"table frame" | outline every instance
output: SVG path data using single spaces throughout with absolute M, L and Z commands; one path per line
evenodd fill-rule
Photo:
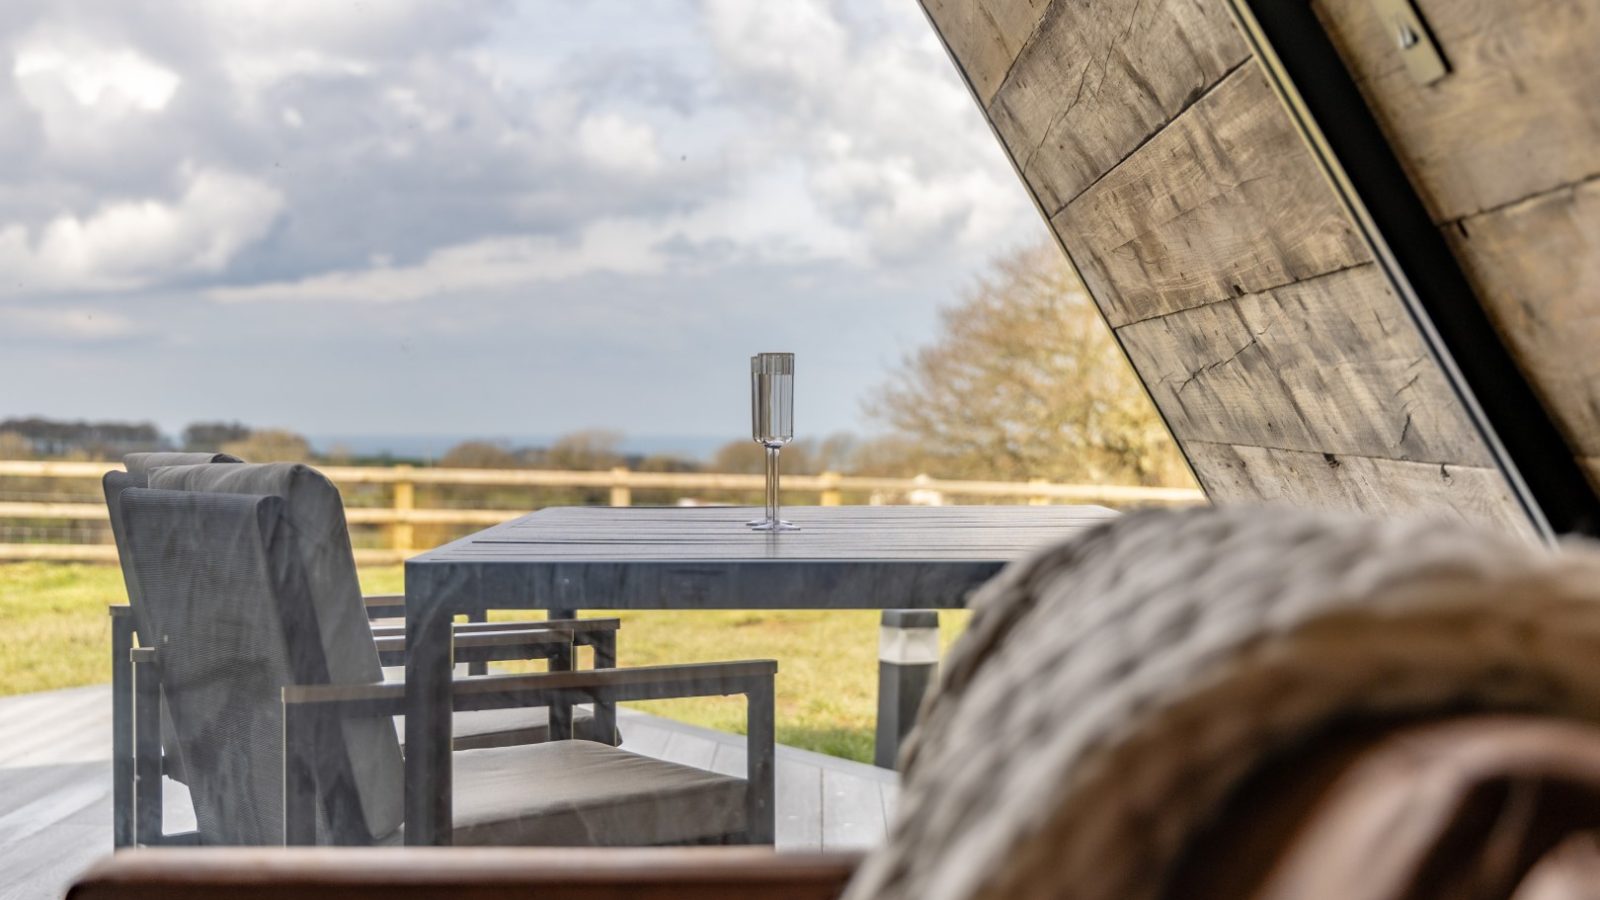
M 451 815 L 452 617 L 482 614 L 489 609 L 546 609 L 567 619 L 579 609 L 961 609 L 969 592 L 1029 549 L 1059 539 L 1116 515 L 1103 507 L 1041 507 L 785 507 L 792 519 L 814 530 L 756 536 L 737 529 L 737 523 L 755 515 L 753 508 L 661 509 L 552 508 L 531 513 L 412 558 L 405 565 L 407 647 L 405 836 L 407 844 L 449 844 Z M 624 531 L 593 541 L 563 538 L 562 521 L 575 530 L 631 519 L 638 523 L 728 521 L 726 550 L 674 534 L 633 540 Z M 869 511 L 931 526 L 949 522 L 941 536 L 970 533 L 982 549 L 963 559 L 941 544 L 926 553 L 916 545 L 916 530 L 870 527 L 829 544 L 829 523 L 872 521 Z M 543 551 L 519 554 L 512 536 L 547 523 L 555 530 L 520 542 Z

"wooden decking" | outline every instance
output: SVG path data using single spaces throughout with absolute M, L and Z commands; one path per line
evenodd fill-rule
M 111 849 L 110 698 L 107 686 L 92 687 L 0 698 L 0 900 L 41 900 L 59 897 L 74 875 Z M 781 745 L 777 752 L 777 843 L 780 850 L 861 848 L 881 840 L 899 783 L 893 772 Z M 729 774 L 744 773 L 744 738 L 623 709 L 619 723 L 627 750 Z M 166 795 L 167 831 L 179 831 L 194 827 L 185 789 L 168 781 Z

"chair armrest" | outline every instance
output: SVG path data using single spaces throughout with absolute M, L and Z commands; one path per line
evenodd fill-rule
M 580 619 L 525 621 L 506 621 L 453 623 L 454 634 L 490 631 L 546 629 L 559 629 L 572 632 L 577 643 L 581 635 L 591 635 L 617 631 L 620 627 L 620 619 Z M 371 629 L 374 636 L 404 635 L 407 627 L 403 624 L 388 625 L 373 625 Z
M 497 676 L 456 681 L 453 686 L 453 709 L 458 712 L 526 704 L 541 705 L 558 700 L 579 703 L 607 701 L 618 702 L 743 694 L 763 684 L 770 685 L 777 671 L 776 660 L 741 661 L 584 670 Z
M 576 642 L 582 644 L 591 642 L 594 637 L 618 631 L 620 627 L 620 620 L 616 618 L 593 618 L 589 619 L 560 619 L 533 621 L 499 622 L 477 622 L 455 623 L 454 629 L 456 633 L 478 630 L 502 630 L 508 628 L 559 628 L 572 631 Z M 368 605 L 369 618 L 378 619 L 397 618 L 403 616 L 403 595 L 389 595 L 401 597 L 401 606 L 395 607 Z M 389 625 L 372 625 L 374 635 L 404 634 L 405 624 Z M 369 601 L 375 599 L 387 601 L 388 596 L 381 598 L 363 598 Z
M 598 698 L 620 701 L 650 700 L 739 694 L 771 684 L 778 667 L 774 660 L 746 661 L 674 665 L 457 678 L 452 683 L 453 712 L 515 707 L 549 705 L 553 702 L 588 703 Z M 283 703 L 292 706 L 330 704 L 341 707 L 346 715 L 379 716 L 404 714 L 406 684 L 400 681 L 374 684 L 292 685 L 283 687 Z
M 393 900 L 398 896 L 536 896 L 561 900 L 606 900 L 621 896 L 651 900 L 674 898 L 820 900 L 837 898 L 861 860 L 859 853 L 781 854 L 757 847 L 597 848 L 221 848 L 155 849 L 105 858 L 79 877 L 66 895 L 73 900 L 210 900 L 223 896 L 259 900 L 338 898 L 342 900 Z
M 404 617 L 405 595 L 401 594 L 379 594 L 363 596 L 363 600 L 369 619 L 400 618 Z
M 503 627 L 495 630 L 457 634 L 453 641 L 455 663 L 552 658 L 569 659 L 573 642 L 571 632 L 559 629 L 515 629 Z M 384 665 L 404 664 L 406 637 L 401 634 L 373 637 Z

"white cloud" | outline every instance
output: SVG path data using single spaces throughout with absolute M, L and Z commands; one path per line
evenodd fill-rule
M 63 95 L 82 107 L 97 107 L 114 112 L 158 112 L 167 106 L 181 83 L 179 75 L 126 47 L 111 47 L 79 36 L 43 34 L 24 40 L 15 55 L 12 72 L 23 96 L 40 111 L 49 111 Z
M 258 181 L 214 169 L 193 172 L 182 195 L 173 204 L 149 199 L 108 202 L 87 216 L 64 213 L 52 218 L 36 235 L 23 225 L 0 226 L 0 264 L 16 281 L 44 290 L 128 290 L 191 273 L 217 273 L 242 249 L 265 235 L 284 206 L 280 192 Z
M 842 226 L 859 232 L 874 255 L 893 261 L 930 253 L 951 245 L 984 252 L 1036 221 L 1022 190 L 937 41 L 919 16 L 909 21 L 882 7 L 883 21 L 848 22 L 845 13 L 870 19 L 876 9 L 870 3 L 848 7 L 825 0 L 792 0 L 777 10 L 739 0 L 704 0 L 703 11 L 710 39 L 734 101 L 767 137 L 761 153 L 799 157 L 818 207 Z
M 648 176 L 656 173 L 661 167 L 661 158 L 654 130 L 647 124 L 631 121 L 615 114 L 599 114 L 585 117 L 578 126 L 576 136 L 579 153 L 586 159 L 605 169 L 625 175 Z

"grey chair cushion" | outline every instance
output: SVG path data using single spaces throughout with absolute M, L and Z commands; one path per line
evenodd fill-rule
M 522 707 L 518 708 L 460 712 L 452 714 L 452 750 L 492 748 L 549 741 L 549 716 L 547 707 Z M 576 737 L 588 740 L 599 740 L 599 734 L 592 712 L 586 708 L 578 707 L 573 709 L 573 729 Z M 404 716 L 394 718 L 397 736 L 404 745 Z
M 261 464 L 168 466 L 150 470 L 149 482 L 152 489 L 243 495 L 274 496 L 285 499 L 283 514 L 305 578 L 321 641 L 331 684 L 369 684 L 384 680 L 359 587 L 342 501 L 336 488 L 322 473 L 300 463 Z M 347 719 L 342 726 L 361 809 L 373 838 L 395 831 L 403 815 L 403 764 L 399 744 L 390 725 L 381 719 Z
M 590 741 L 559 741 L 552 743 L 467 751 L 454 754 L 454 844 L 459 845 L 503 844 L 508 845 L 609 846 L 685 843 L 713 838 L 745 830 L 745 782 L 740 779 L 651 758 Z
M 126 454 L 124 458 L 124 465 L 128 473 L 140 478 L 140 482 L 137 486 L 145 486 L 143 480 L 151 469 L 166 466 L 176 466 L 215 463 L 242 463 L 241 459 L 225 453 L 207 452 L 138 452 Z

